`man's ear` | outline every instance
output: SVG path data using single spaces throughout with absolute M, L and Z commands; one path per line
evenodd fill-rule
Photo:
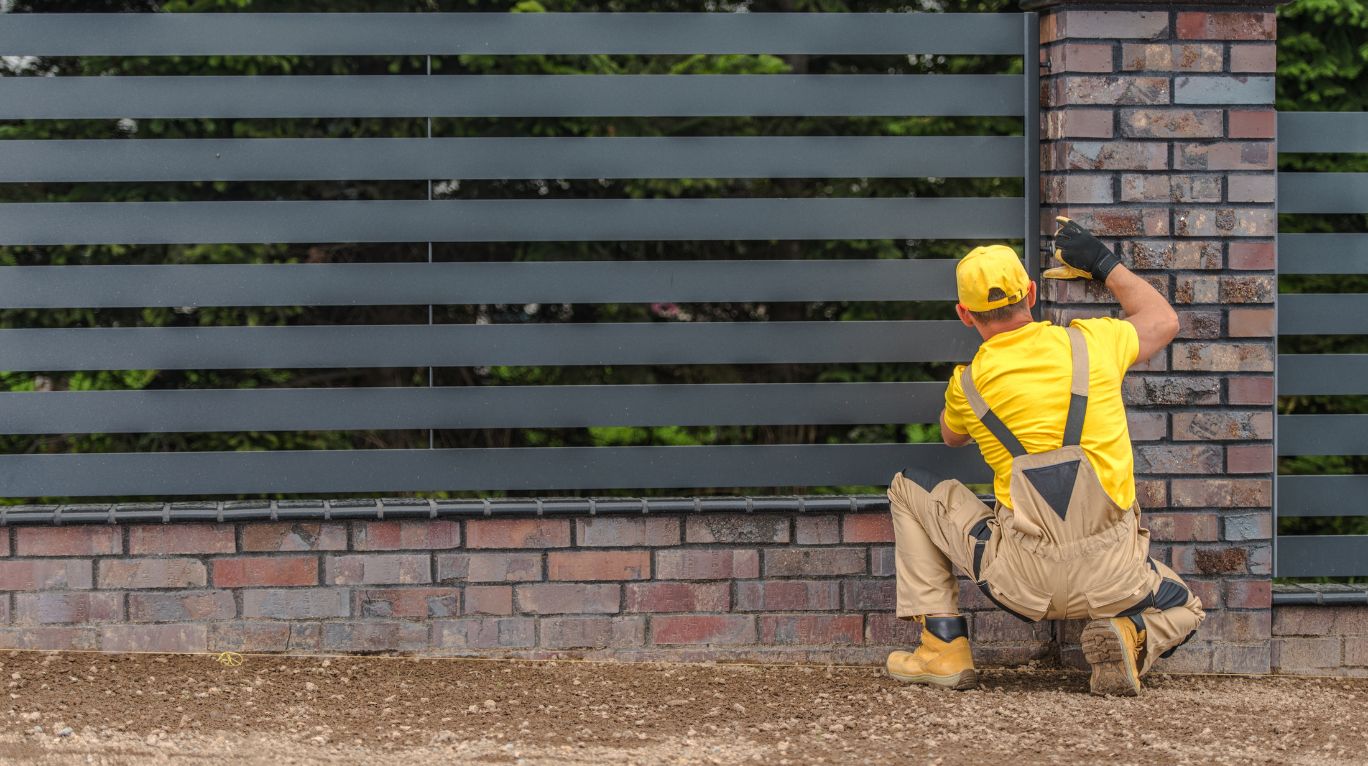
M 1034 308 L 1037 302 L 1038 296 L 1037 287 L 1037 283 L 1033 281 L 1028 283 L 1028 290 L 1026 298 L 1028 308 Z
M 975 327 L 975 325 L 969 311 L 961 304 L 957 303 L 955 307 L 957 314 L 964 325 L 970 327 Z

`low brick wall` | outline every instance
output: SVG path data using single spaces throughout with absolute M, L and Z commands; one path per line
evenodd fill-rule
M 97 649 L 109 651 L 392 652 L 530 656 L 563 655 L 641 659 L 881 662 L 887 651 L 916 643 L 917 625 L 894 619 L 894 571 L 890 521 L 885 513 L 830 515 L 759 513 L 674 515 L 305 522 L 180 523 L 141 525 L 20 526 L 0 531 L 0 649 Z M 1012 664 L 1053 653 L 1052 625 L 1028 626 L 995 609 L 972 587 L 963 593 L 981 663 Z
M 1368 605 L 1320 605 L 1304 606 L 1280 605 L 1274 609 L 1272 648 L 1272 665 L 1275 673 L 1299 675 L 1334 675 L 1368 677 Z

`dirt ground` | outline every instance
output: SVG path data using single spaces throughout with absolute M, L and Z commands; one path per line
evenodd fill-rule
M 1090 697 L 1085 674 L 1053 670 L 987 670 L 979 691 L 949 692 L 900 685 L 872 668 L 708 665 L 661 665 L 432 659 L 247 656 L 239 667 L 224 666 L 208 655 L 0 654 L 0 677 L 9 691 L 0 725 L 0 762 L 32 764 L 132 764 L 178 762 L 265 764 L 367 763 L 591 764 L 1032 763 L 1316 763 L 1368 763 L 1368 680 L 1188 676 L 1151 676 L 1138 700 Z

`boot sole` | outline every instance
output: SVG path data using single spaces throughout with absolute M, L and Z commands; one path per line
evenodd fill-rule
M 1120 630 L 1109 620 L 1093 620 L 1083 629 L 1081 642 L 1083 652 L 1092 669 L 1090 680 L 1090 690 L 1093 694 L 1113 696 L 1138 696 L 1141 688 L 1137 673 Z
M 887 671 L 890 677 L 906 683 L 929 685 L 955 690 L 969 690 L 977 687 L 977 674 L 976 669 L 966 669 L 957 674 L 942 676 L 926 674 L 905 675 Z

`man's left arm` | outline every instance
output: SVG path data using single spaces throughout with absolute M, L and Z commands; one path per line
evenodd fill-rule
M 946 412 L 943 408 L 940 418 L 940 426 L 943 442 L 950 447 L 961 447 L 973 442 L 973 437 L 967 434 L 962 434 L 956 431 L 947 424 L 946 417 Z

